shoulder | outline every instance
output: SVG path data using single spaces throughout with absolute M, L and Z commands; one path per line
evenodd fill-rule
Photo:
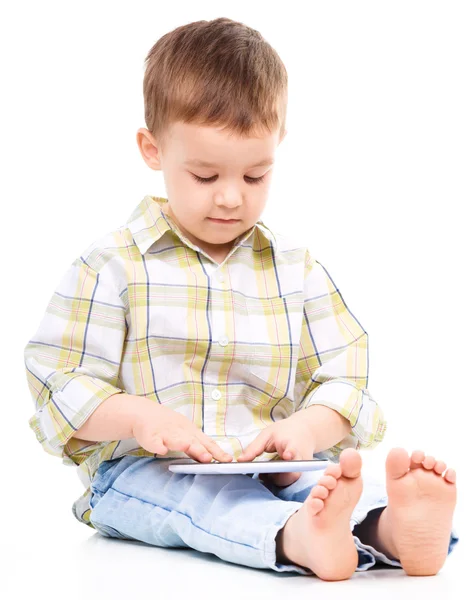
M 310 249 L 308 241 L 304 238 L 299 238 L 298 234 L 288 233 L 284 233 L 266 226 L 266 229 L 271 232 L 275 241 L 275 255 L 277 264 L 282 266 L 285 273 L 299 279 L 302 283 L 304 289 L 321 290 L 323 294 L 338 289 L 332 277 L 326 268 L 316 257 L 315 253 Z
M 100 284 L 101 289 L 115 290 L 116 294 L 121 295 L 128 285 L 128 268 L 124 257 L 134 254 L 137 249 L 133 247 L 134 243 L 128 229 L 123 225 L 104 234 L 90 242 L 73 262 L 71 266 L 74 277 L 91 277 Z
M 295 262 L 301 262 L 304 266 L 309 265 L 313 262 L 316 262 L 311 253 L 305 239 L 300 238 L 297 233 L 286 233 L 270 227 L 261 223 L 262 227 L 261 229 L 268 239 L 272 240 L 276 256 L 280 259 L 284 260 L 289 259 Z
M 83 262 L 90 268 L 98 272 L 102 271 L 115 264 L 123 261 L 124 254 L 130 246 L 134 244 L 130 232 L 124 224 L 114 230 L 108 232 L 90 242 L 88 246 L 84 248 L 77 260 Z

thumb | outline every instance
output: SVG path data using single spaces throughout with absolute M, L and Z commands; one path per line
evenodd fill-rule
M 163 455 L 167 454 L 168 450 L 168 448 L 163 444 L 161 440 L 156 440 L 156 442 L 154 445 L 154 451 L 156 454 Z
M 282 444 L 279 453 L 282 459 L 287 460 L 302 460 L 302 453 L 295 443 L 289 441 Z

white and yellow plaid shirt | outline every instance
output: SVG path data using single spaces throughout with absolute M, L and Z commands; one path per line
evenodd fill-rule
M 36 411 L 28 422 L 46 452 L 62 458 L 64 464 L 78 465 L 78 474 L 87 491 L 71 507 L 76 518 L 92 527 L 89 518 L 90 482 L 101 462 L 125 455 L 155 456 L 139 446 L 135 439 L 88 442 L 72 437 L 104 399 L 121 392 L 151 398 L 185 415 L 235 459 L 267 425 L 319 403 L 337 411 L 350 421 L 353 430 L 337 445 L 318 455 L 335 460 L 344 448 L 371 448 L 382 440 L 387 426 L 381 410 L 368 391 L 368 336 L 345 303 L 325 268 L 311 256 L 307 248 L 284 235 L 274 235 L 261 221 L 238 238 L 226 259 L 220 265 L 186 238 L 160 207 L 167 199 L 146 195 L 124 225 L 91 244 L 65 273 L 52 296 L 37 331 L 25 347 L 25 363 L 28 383 Z M 187 458 L 185 453 L 172 451 L 158 459 Z

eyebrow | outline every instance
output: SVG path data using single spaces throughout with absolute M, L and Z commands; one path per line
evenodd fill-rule
M 218 166 L 209 162 L 197 159 L 186 160 L 185 164 L 199 166 L 214 168 Z M 274 158 L 267 158 L 248 168 L 252 168 L 260 166 L 266 166 L 270 165 L 274 163 Z

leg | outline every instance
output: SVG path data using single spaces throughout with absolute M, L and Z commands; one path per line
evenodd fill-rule
M 433 549 L 437 546 L 438 528 L 443 530 L 443 542 L 440 541 L 440 562 L 450 553 L 458 541 L 455 531 L 448 532 L 449 547 L 446 539 L 445 528 L 451 527 L 450 519 L 454 506 L 454 471 L 448 469 L 444 479 L 440 476 L 446 467 L 441 461 L 436 463 L 428 457 L 425 462 L 423 453 L 415 452 L 412 457 L 411 469 L 419 468 L 418 476 L 427 469 L 428 474 L 433 473 L 429 481 L 437 484 L 431 495 L 426 487 L 422 488 L 423 500 L 419 509 L 423 514 L 412 518 L 420 524 L 425 522 L 426 532 L 418 538 L 418 530 L 407 517 L 415 513 L 416 495 L 410 494 L 406 501 L 411 510 L 406 506 L 398 514 L 400 520 L 396 521 L 396 508 L 401 505 L 396 502 L 400 497 L 402 478 L 408 469 L 411 460 L 402 449 L 392 449 L 387 460 L 387 491 L 381 482 L 369 476 L 364 477 L 363 493 L 352 513 L 350 520 L 350 527 L 358 554 L 358 565 L 355 571 L 363 571 L 372 567 L 378 562 L 395 567 L 402 568 L 410 575 L 423 574 L 422 568 L 429 568 L 421 562 L 421 556 L 430 557 L 428 546 Z M 322 507 L 330 505 L 335 499 L 335 491 L 318 479 L 319 473 L 314 480 L 312 472 L 305 472 L 293 485 L 283 488 L 267 483 L 267 487 L 277 496 L 288 501 L 305 501 L 308 495 L 316 488 L 325 487 L 329 489 L 318 491 L 318 497 L 322 499 Z M 433 517 L 428 521 L 428 516 L 436 497 L 441 500 L 441 485 L 448 490 L 448 484 L 453 482 L 453 486 L 449 485 L 450 502 L 438 502 L 436 512 L 433 505 Z M 284 528 L 277 536 L 278 555 L 286 554 L 283 544 Z M 347 482 L 334 473 L 337 487 Z M 402 473 L 401 462 L 402 452 L 407 464 Z M 290 529 L 297 517 L 292 517 L 287 525 Z M 342 566 L 342 554 L 338 553 L 340 566 Z M 435 519 L 435 514 L 439 514 L 441 520 Z M 435 569 L 433 557 L 431 567 Z M 443 505 L 446 509 L 441 513 Z M 405 556 L 401 554 L 405 548 Z M 439 524 L 433 527 L 435 521 Z
M 387 535 L 387 531 L 382 531 L 382 524 L 384 521 L 379 521 L 382 514 L 386 509 L 386 507 L 382 507 L 370 511 L 363 522 L 355 526 L 352 533 L 359 539 L 361 543 L 371 547 L 383 554 L 393 561 L 399 561 L 398 553 L 392 539 Z
M 152 457 L 124 456 L 119 462 L 104 470 L 92 481 L 91 523 L 102 535 L 140 541 L 156 546 L 192 548 L 201 552 L 214 554 L 223 560 L 252 567 L 312 575 L 312 571 L 298 565 L 283 565 L 276 562 L 276 535 L 290 517 L 303 505 L 299 502 L 286 502 L 276 497 L 258 481 L 244 475 L 183 475 L 168 471 L 169 461 Z
M 329 581 L 336 581 L 350 578 L 358 566 L 359 558 L 349 524 L 350 518 L 362 492 L 361 464 L 362 460 L 359 453 L 352 449 L 342 451 L 339 464 L 330 465 L 319 480 L 317 485 L 313 486 L 304 502 L 303 507 L 289 518 L 285 526 L 278 534 L 276 541 L 278 560 L 283 563 L 297 564 L 312 569 L 319 578 Z
M 354 528 L 354 534 L 365 544 L 371 546 L 392 560 L 398 560 L 408 575 L 435 575 L 441 568 L 458 539 L 452 532 L 452 518 L 456 502 L 456 474 L 451 468 L 442 476 L 447 466 L 441 461 L 437 461 L 432 457 L 426 457 L 422 451 L 414 451 L 411 458 L 404 449 L 396 448 L 389 453 L 386 463 L 387 479 L 388 506 L 371 512 L 361 524 Z
M 324 471 L 325 478 L 322 477 L 322 472 L 303 472 L 298 480 L 290 486 L 284 487 L 279 487 L 268 481 L 263 484 L 278 497 L 287 501 L 296 501 L 304 503 L 309 496 L 315 496 L 323 502 L 315 499 L 314 504 L 319 504 L 318 508 L 331 507 L 342 491 L 348 487 L 350 471 L 347 466 L 344 472 L 344 478 L 339 470 L 347 457 L 358 454 L 355 450 L 349 449 L 340 454 L 340 465 L 332 464 Z M 354 527 L 375 512 L 381 512 L 387 504 L 387 499 L 385 488 L 379 480 L 367 476 L 363 478 L 363 492 L 359 498 L 359 494 L 352 493 L 345 502 L 344 515 L 335 507 L 331 510 L 336 520 L 345 524 L 347 532 L 352 532 Z M 391 561 L 388 557 L 369 546 L 364 546 L 355 534 L 355 529 L 353 536 L 346 535 L 345 540 L 348 554 L 352 558 L 351 548 L 357 553 L 358 563 L 355 571 L 365 571 L 372 567 L 378 562 L 401 568 L 401 564 L 395 561 Z M 327 554 L 327 573 L 321 573 L 320 577 L 324 579 L 347 578 L 353 574 L 353 565 L 342 565 L 342 553 L 339 549 Z M 290 561 L 283 548 L 283 529 L 278 534 L 276 541 L 278 555 L 285 564 Z M 287 524 L 289 530 L 292 526 L 291 518 Z M 319 458 L 327 458 L 322 453 Z M 353 545 L 349 545 L 349 540 L 353 540 Z M 340 573 L 335 569 L 337 563 Z M 342 501 L 338 500 L 338 504 L 342 505 Z M 335 480 L 331 484 L 329 480 Z

